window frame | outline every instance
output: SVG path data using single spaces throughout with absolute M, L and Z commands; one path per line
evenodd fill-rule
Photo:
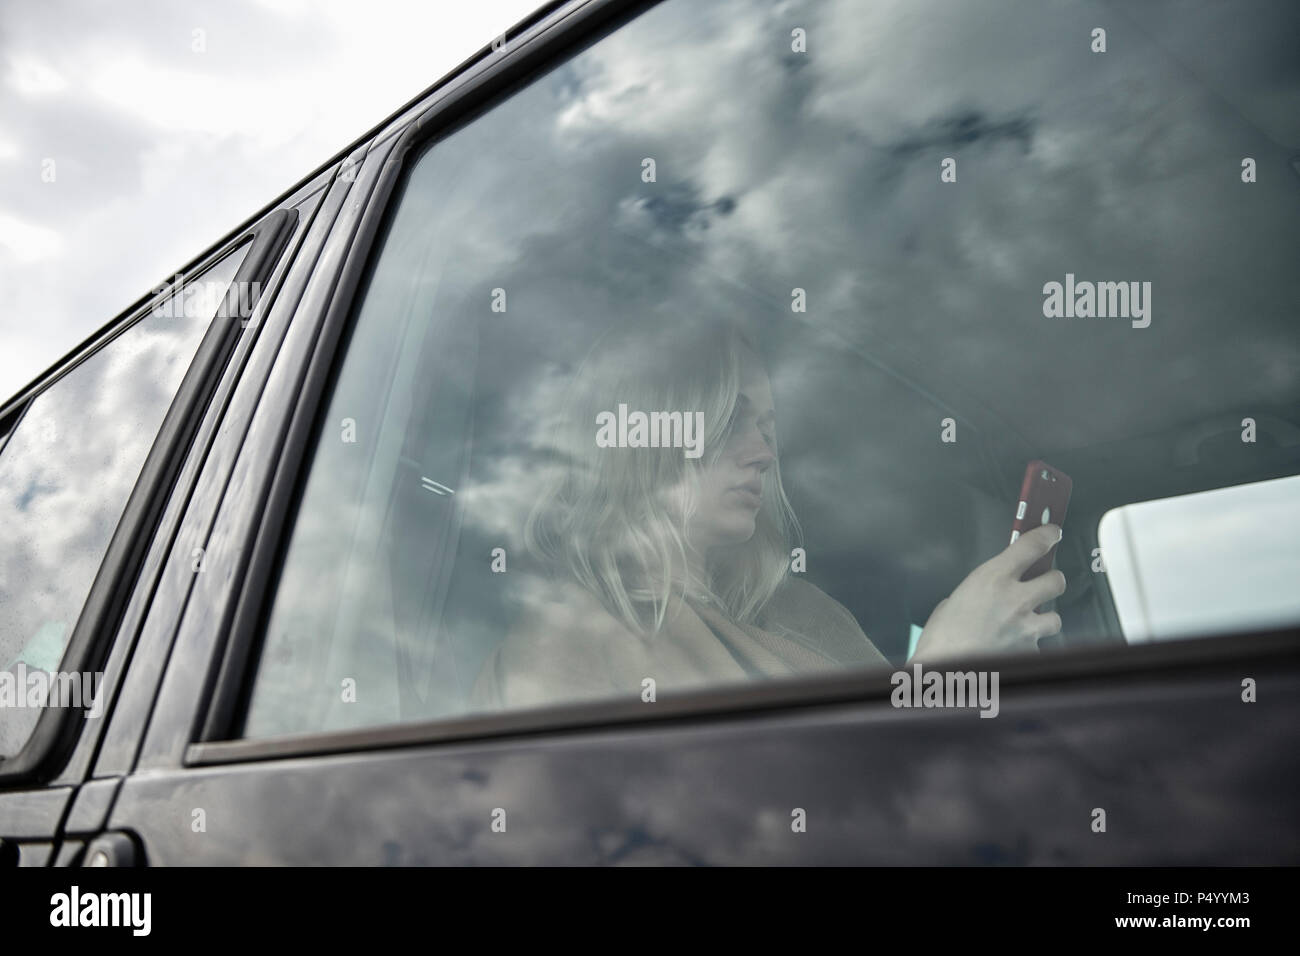
M 391 200 L 421 151 L 482 114 L 547 71 L 659 4 L 660 0 L 588 0 L 571 5 L 559 1 L 542 8 L 506 33 L 504 53 L 488 46 L 420 104 L 414 116 L 396 138 L 367 200 L 355 235 L 351 237 L 295 402 L 267 500 L 243 547 L 249 555 L 231 625 L 218 637 L 213 671 L 200 696 L 196 742 L 228 741 L 256 669 L 257 655 L 293 516 L 309 471 L 311 444 L 326 410 L 325 394 L 338 371 L 341 348 L 348 338 L 378 247 L 397 206 Z
M 203 414 L 246 325 L 220 314 L 237 315 L 237 306 L 253 307 L 257 300 L 241 299 L 239 289 L 256 281 L 259 298 L 262 283 L 283 254 L 298 222 L 297 210 L 278 209 L 234 234 L 180 272 L 183 282 L 200 276 L 244 245 L 248 247 L 234 275 L 231 286 L 198 345 L 165 414 L 127 499 L 63 652 L 59 667 L 63 671 L 94 672 L 102 669 L 173 486 Z M 84 726 L 83 708 L 44 708 L 21 751 L 0 761 L 0 788 L 51 780 L 71 753 Z M 0 408 L 0 423 L 14 416 L 12 427 L 0 440 L 0 454 L 34 401 L 50 387 L 127 332 L 176 291 L 170 282 L 157 286 L 164 291 L 146 295 L 67 354 Z
M 368 282 L 413 163 L 439 140 L 483 116 L 533 80 L 622 27 L 662 0 L 588 0 L 573 5 L 551 4 L 509 32 L 504 54 L 484 50 L 460 69 L 449 84 L 438 84 L 399 135 L 366 201 L 355 235 L 351 236 L 296 399 L 288 413 L 289 424 L 267 498 L 242 545 L 249 558 L 240 577 L 236 605 L 228 627 L 218 633 L 207 679 L 197 700 L 194 729 L 183 749 L 182 766 L 197 767 L 522 735 L 535 736 L 583 728 L 655 724 L 700 715 L 717 716 L 885 700 L 893 690 L 889 672 L 833 674 L 696 690 L 661 699 L 651 710 L 638 701 L 604 700 L 440 718 L 337 731 L 306 732 L 252 740 L 234 735 L 257 673 L 258 659 L 282 567 L 333 383 L 339 374 Z M 1006 686 L 1067 683 L 1096 678 L 1141 679 L 1152 672 L 1209 672 L 1227 660 L 1292 658 L 1300 628 L 1234 632 L 1231 640 L 1178 640 L 1143 646 L 1110 643 L 1058 653 L 996 659 L 1001 680 Z M 989 657 L 949 661 L 952 670 L 988 667 Z
M 14 434 L 21 423 L 30 405 L 30 399 L 19 399 L 5 406 L 0 412 L 0 454 L 2 454 L 10 438 Z

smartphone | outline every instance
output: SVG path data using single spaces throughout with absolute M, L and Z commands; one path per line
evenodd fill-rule
M 1022 533 L 1048 523 L 1063 527 L 1073 482 L 1068 475 L 1040 460 L 1033 460 L 1027 466 L 1019 496 L 1011 538 L 1013 544 Z M 1021 577 L 1021 581 L 1028 581 L 1049 571 L 1053 565 L 1057 547 L 1055 544 L 1049 552 L 1029 567 Z

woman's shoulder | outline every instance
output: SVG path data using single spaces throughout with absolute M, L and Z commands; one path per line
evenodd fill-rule
M 856 621 L 845 607 L 817 586 L 799 575 L 789 574 L 765 607 L 765 614 L 768 618 L 793 614 L 830 614 L 840 618 L 847 618 L 856 627 Z
M 641 641 L 588 590 L 568 578 L 538 578 L 529 584 L 507 636 L 486 660 L 474 692 L 475 699 L 491 706 L 523 706 L 609 695 L 618 691 L 612 675 L 633 669 L 644 652 Z
M 637 641 L 636 635 L 603 604 L 592 592 L 577 581 L 567 576 L 538 576 L 531 580 L 520 601 L 509 636 L 518 644 L 576 640 L 584 643 L 596 639 L 622 644 Z

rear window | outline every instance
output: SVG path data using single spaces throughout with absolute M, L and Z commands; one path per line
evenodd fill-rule
M 0 756 L 11 756 L 22 748 L 41 711 L 30 691 L 48 679 L 37 675 L 56 672 L 119 520 L 171 402 L 249 246 L 243 246 L 163 300 L 133 324 L 29 401 L 0 455 Z M 94 686 L 94 677 L 77 675 L 77 687 Z

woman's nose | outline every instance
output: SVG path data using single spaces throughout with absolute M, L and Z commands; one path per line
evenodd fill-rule
M 765 471 L 776 461 L 776 455 L 769 441 L 756 426 L 752 426 L 747 431 L 743 445 L 740 451 L 740 463 L 742 467 L 757 467 L 761 473 Z

